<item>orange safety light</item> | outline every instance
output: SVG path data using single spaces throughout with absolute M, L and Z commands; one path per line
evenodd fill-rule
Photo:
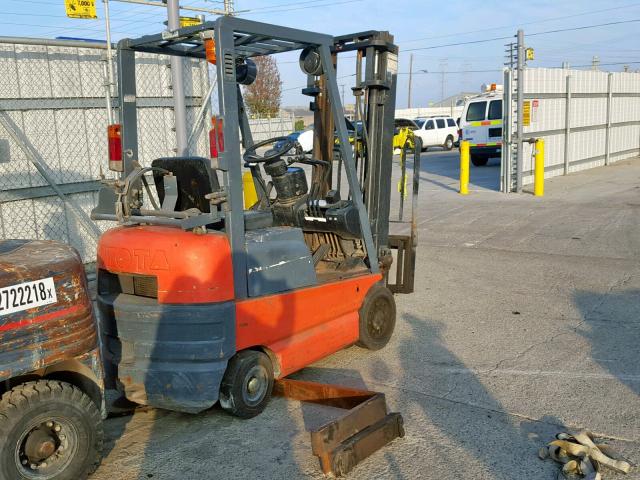
M 497 89 L 497 84 L 493 83 L 492 83 L 490 87 L 491 92 L 492 91 L 496 91 Z
M 121 124 L 112 124 L 108 126 L 108 142 L 109 164 L 109 169 L 113 171 L 122 172 L 124 169 L 122 158 L 122 151 L 121 128 Z
M 204 44 L 205 48 L 206 58 L 208 62 L 215 65 L 217 60 L 216 56 L 215 45 L 215 41 L 212 39 L 205 39 Z
M 211 158 L 218 158 L 219 154 L 220 153 L 224 152 L 223 118 L 216 118 L 215 115 L 212 119 L 212 127 L 209 132 L 210 154 Z

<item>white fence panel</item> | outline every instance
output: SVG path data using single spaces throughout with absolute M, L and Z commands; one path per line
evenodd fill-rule
M 281 117 L 265 118 L 253 118 L 249 119 L 249 124 L 253 140 L 256 143 L 267 139 L 282 136 L 286 136 L 294 131 L 295 117 L 291 116 L 279 116 Z
M 543 138 L 545 142 L 545 177 L 563 174 L 566 166 L 568 173 L 604 165 L 608 159 L 609 163 L 640 155 L 640 73 L 607 72 L 561 69 L 529 68 L 523 71 L 525 102 L 529 102 L 531 123 L 523 125 L 524 138 Z M 532 146 L 526 143 L 523 147 L 523 184 L 533 183 Z M 567 122 L 566 116 L 568 100 L 570 116 Z M 565 150 L 568 154 L 565 160 Z M 570 133 L 566 135 L 567 128 Z

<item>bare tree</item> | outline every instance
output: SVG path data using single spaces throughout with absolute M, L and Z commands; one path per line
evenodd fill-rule
M 254 83 L 246 87 L 244 93 L 244 99 L 249 112 L 252 116 L 267 117 L 277 116 L 280 108 L 282 88 L 281 90 L 282 83 L 277 65 L 275 59 L 271 56 L 261 56 L 253 58 L 257 66 L 258 72 L 257 77 Z

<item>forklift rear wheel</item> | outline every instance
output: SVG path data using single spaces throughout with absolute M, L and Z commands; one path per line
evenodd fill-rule
M 245 350 L 236 354 L 229 362 L 221 384 L 220 393 L 220 405 L 228 412 L 235 416 L 246 419 L 254 417 L 264 410 L 271 397 L 274 381 L 273 366 L 268 356 L 261 351 Z
M 388 288 L 378 282 L 370 288 L 359 311 L 359 339 L 356 345 L 372 350 L 378 350 L 384 347 L 389 341 L 394 331 L 396 319 L 396 307 L 393 295 Z
M 100 412 L 93 401 L 79 389 L 65 382 L 41 380 L 22 384 L 5 393 L 0 401 L 0 478 L 23 480 L 77 480 L 84 479 L 95 470 L 99 463 L 103 439 L 103 430 Z

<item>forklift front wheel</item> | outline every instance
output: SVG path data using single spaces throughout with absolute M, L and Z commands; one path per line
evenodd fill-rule
M 380 283 L 376 283 L 371 288 L 367 294 L 359 311 L 359 339 L 356 345 L 371 350 L 378 350 L 384 347 L 389 341 L 394 331 L 396 319 L 396 307 L 393 295 L 389 289 Z
M 245 350 L 236 354 L 229 362 L 222 381 L 220 391 L 220 403 L 223 409 L 235 416 L 246 419 L 254 417 L 264 410 L 271 397 L 274 381 L 273 367 L 268 356 L 261 351 Z
M 76 387 L 64 382 L 41 380 L 25 383 L 4 394 L 0 402 L 0 479 L 47 480 L 77 480 L 86 479 L 88 475 L 94 471 L 99 463 L 102 446 L 103 434 L 100 412 L 92 400 Z

